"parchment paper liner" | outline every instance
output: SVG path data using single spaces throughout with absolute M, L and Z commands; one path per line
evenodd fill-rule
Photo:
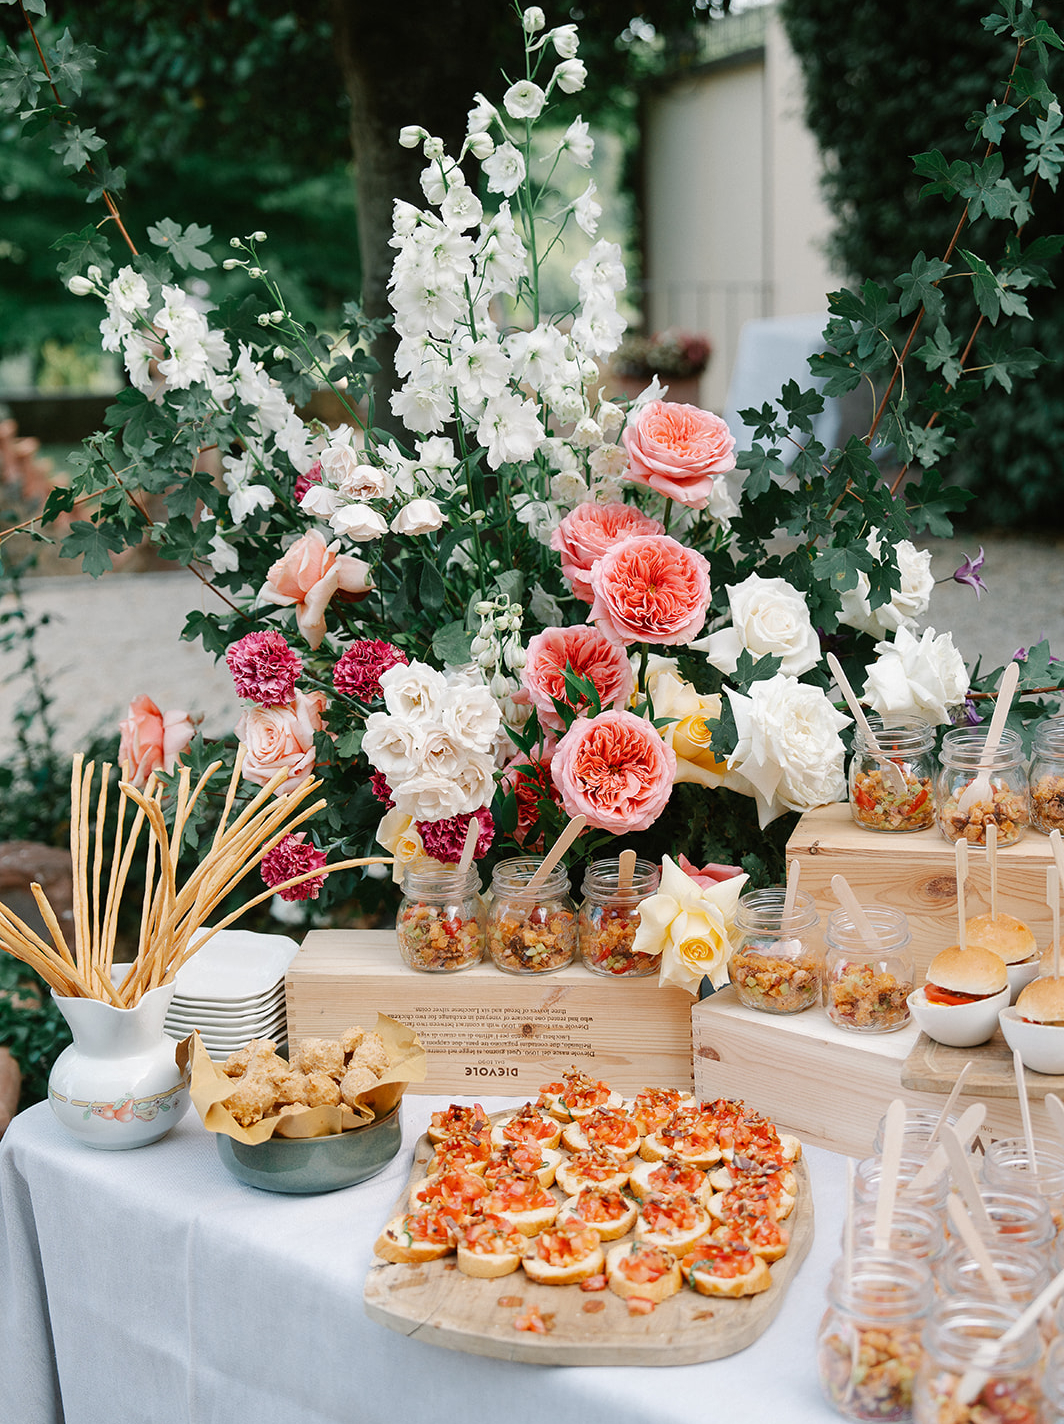
M 386 1015 L 378 1014 L 375 1029 L 386 1046 L 391 1066 L 375 1087 L 358 1096 L 354 1111 L 346 1105 L 309 1108 L 299 1112 L 268 1117 L 244 1129 L 221 1103 L 233 1093 L 237 1080 L 229 1078 L 210 1057 L 197 1032 L 177 1044 L 177 1062 L 182 1069 L 191 1068 L 190 1098 L 206 1128 L 248 1145 L 258 1144 L 275 1135 L 288 1138 L 307 1138 L 333 1135 L 363 1127 L 390 1112 L 399 1102 L 409 1082 L 422 1082 L 426 1075 L 426 1053 L 414 1031 Z

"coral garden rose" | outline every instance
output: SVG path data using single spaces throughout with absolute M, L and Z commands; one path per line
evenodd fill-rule
M 682 645 L 694 641 L 703 626 L 710 600 L 709 563 L 702 555 L 666 535 L 637 535 L 626 538 L 609 549 L 592 569 L 593 602 L 589 618 L 619 642 Z
M 293 544 L 271 567 L 259 597 L 264 601 L 295 608 L 298 627 L 312 649 L 319 648 L 325 633 L 325 610 L 335 594 L 364 595 L 372 588 L 369 565 L 357 558 L 337 553 L 339 541 L 328 544 L 319 530 L 312 529 Z
M 162 711 L 150 697 L 141 694 L 129 706 L 127 715 L 120 723 L 119 766 L 130 768 L 132 785 L 142 788 L 153 771 L 172 772 L 182 753 L 191 742 L 202 715 L 192 716 L 184 710 Z
M 247 748 L 242 770 L 244 778 L 264 787 L 279 770 L 285 769 L 289 774 L 276 793 L 282 796 L 297 787 L 311 776 L 315 762 L 314 735 L 323 729 L 323 714 L 327 704 L 326 694 L 319 692 L 305 694 L 297 690 L 291 702 L 281 707 L 253 707 L 244 712 L 236 727 L 237 737 Z
M 754 573 L 744 581 L 727 589 L 733 625 L 699 640 L 698 650 L 704 651 L 709 662 L 726 674 L 734 673 L 740 654 L 746 649 L 757 659 L 766 655 L 778 656 L 782 659 L 779 671 L 794 677 L 810 670 L 819 662 L 821 653 L 819 639 L 812 625 L 806 600 L 803 594 L 782 578 L 764 578 Z
M 541 726 L 561 730 L 565 724 L 554 704 L 555 699 L 568 705 L 578 713 L 587 703 L 573 703 L 566 688 L 565 675 L 567 666 L 577 675 L 593 682 L 602 709 L 623 708 L 634 690 L 635 681 L 634 672 L 624 648 L 593 625 L 576 625 L 568 627 L 549 627 L 529 640 L 521 680 L 537 711 Z
M 676 757 L 650 722 L 629 712 L 616 710 L 604 712 L 592 719 L 578 718 L 558 743 L 551 765 L 551 775 L 561 794 L 563 807 L 570 816 L 586 815 L 589 825 L 618 834 L 646 830 L 664 810 L 672 791 Z
M 640 903 L 640 921 L 633 944 L 634 952 L 661 956 L 660 984 L 671 982 L 696 994 L 703 977 L 708 977 L 714 988 L 720 988 L 728 979 L 728 961 L 733 950 L 734 922 L 740 894 L 749 877 L 744 873 L 729 874 L 706 885 L 706 872 L 689 873 L 665 854 L 658 891 Z
M 690 405 L 652 400 L 640 409 L 635 418 L 621 434 L 629 457 L 629 478 L 694 509 L 702 509 L 708 504 L 715 476 L 725 474 L 735 467 L 734 447 L 735 439 L 724 420 L 712 413 Z
M 634 534 L 663 534 L 664 526 L 632 506 L 621 503 L 598 504 L 586 501 L 572 509 L 551 533 L 550 546 L 561 555 L 561 573 L 570 582 L 574 596 L 589 604 L 594 600 L 590 577 L 594 563 L 615 543 Z

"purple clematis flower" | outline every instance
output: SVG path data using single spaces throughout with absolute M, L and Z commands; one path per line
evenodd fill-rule
M 968 555 L 964 555 L 964 561 L 952 576 L 954 581 L 967 585 L 974 589 L 978 600 L 981 596 L 981 592 L 986 591 L 987 586 L 979 575 L 979 571 L 985 562 L 984 548 L 980 546 L 978 556 L 973 560 Z

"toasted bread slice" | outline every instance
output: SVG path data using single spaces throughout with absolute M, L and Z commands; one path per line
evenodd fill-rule
M 642 1204 L 638 1221 L 635 1228 L 635 1239 L 661 1248 L 678 1257 L 686 1255 L 713 1226 L 713 1221 L 701 1199 L 689 1194 L 679 1193 L 665 1197 L 653 1196 Z
M 558 1216 L 558 1222 L 573 1218 L 593 1227 L 603 1241 L 615 1241 L 626 1235 L 636 1224 L 638 1213 L 636 1204 L 617 1190 L 586 1187 L 578 1194 L 568 1198 L 562 1203 Z
M 702 1295 L 735 1298 L 759 1293 L 768 1289 L 772 1283 L 771 1273 L 766 1262 L 747 1247 L 705 1238 L 685 1258 L 683 1269 L 684 1279 Z
M 736 1208 L 743 1208 L 743 1198 L 734 1195 L 732 1191 L 715 1193 L 708 1198 L 707 1207 L 710 1213 L 717 1221 L 726 1222 L 736 1213 Z M 782 1192 L 777 1196 L 772 1198 L 770 1215 L 774 1215 L 776 1220 L 783 1220 L 790 1215 L 794 1207 L 796 1198 L 788 1193 Z
M 557 1169 L 555 1180 L 556 1185 L 569 1196 L 577 1195 L 584 1186 L 593 1185 L 622 1190 L 628 1181 L 630 1172 L 605 1154 L 593 1153 L 579 1153 L 560 1163 Z
M 462 1228 L 457 1242 L 457 1265 L 459 1270 L 469 1276 L 484 1279 L 495 1279 L 512 1273 L 519 1269 L 526 1239 L 518 1230 L 496 1215 L 484 1215 L 473 1219 Z
M 673 1141 L 662 1137 L 660 1130 L 645 1137 L 640 1148 L 639 1155 L 644 1160 L 653 1162 L 674 1156 L 680 1160 L 705 1169 L 719 1162 L 722 1157 L 722 1150 L 716 1142 L 708 1143 L 686 1144 L 679 1140 Z
M 705 1170 L 671 1157 L 651 1161 L 641 1160 L 632 1166 L 628 1188 L 639 1201 L 644 1201 L 654 1195 L 670 1195 L 681 1191 L 690 1193 L 705 1201 L 713 1190 Z
M 786 1227 L 766 1216 L 751 1216 L 747 1217 L 736 1217 L 715 1227 L 711 1233 L 714 1238 L 727 1242 L 747 1245 L 754 1254 L 771 1264 L 785 1255 L 789 1245 L 789 1233 Z
M 744 1172 L 739 1170 L 732 1164 L 722 1164 L 708 1173 L 708 1182 L 713 1192 L 728 1192 L 745 1181 L 757 1177 L 758 1172 Z M 796 1198 L 798 1188 L 797 1179 L 793 1171 L 788 1168 L 782 1168 L 773 1174 L 778 1177 L 784 1192 Z
M 562 1131 L 562 1124 L 547 1113 L 537 1109 L 531 1104 L 526 1104 L 524 1108 L 499 1120 L 491 1129 L 491 1143 L 493 1147 L 500 1148 L 510 1143 L 531 1138 L 544 1147 L 554 1149 L 558 1147 Z
M 541 1284 L 554 1285 L 576 1284 L 600 1272 L 604 1265 L 604 1254 L 597 1231 L 580 1223 L 571 1221 L 543 1234 L 530 1244 L 522 1260 L 523 1269 L 531 1279 Z
M 374 1253 L 388 1262 L 397 1263 L 417 1263 L 435 1260 L 454 1252 L 455 1242 L 453 1234 L 449 1234 L 445 1240 L 433 1237 L 419 1238 L 417 1224 L 412 1222 L 412 1218 L 422 1217 L 422 1213 L 416 1212 L 398 1216 L 389 1221 L 375 1242 Z
M 606 1269 L 609 1289 L 623 1299 L 638 1298 L 657 1304 L 678 1292 L 682 1284 L 681 1268 L 678 1261 L 666 1250 L 634 1241 L 615 1245 L 609 1250 L 606 1261 Z

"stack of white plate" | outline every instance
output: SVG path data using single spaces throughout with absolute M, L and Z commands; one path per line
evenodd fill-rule
M 281 1047 L 287 1039 L 285 1008 L 284 974 L 299 948 L 295 941 L 283 936 L 225 929 L 215 934 L 176 974 L 174 995 L 165 1022 L 166 1033 L 179 1040 L 197 1030 L 212 1059 L 222 1060 L 255 1038 L 273 1039 Z

